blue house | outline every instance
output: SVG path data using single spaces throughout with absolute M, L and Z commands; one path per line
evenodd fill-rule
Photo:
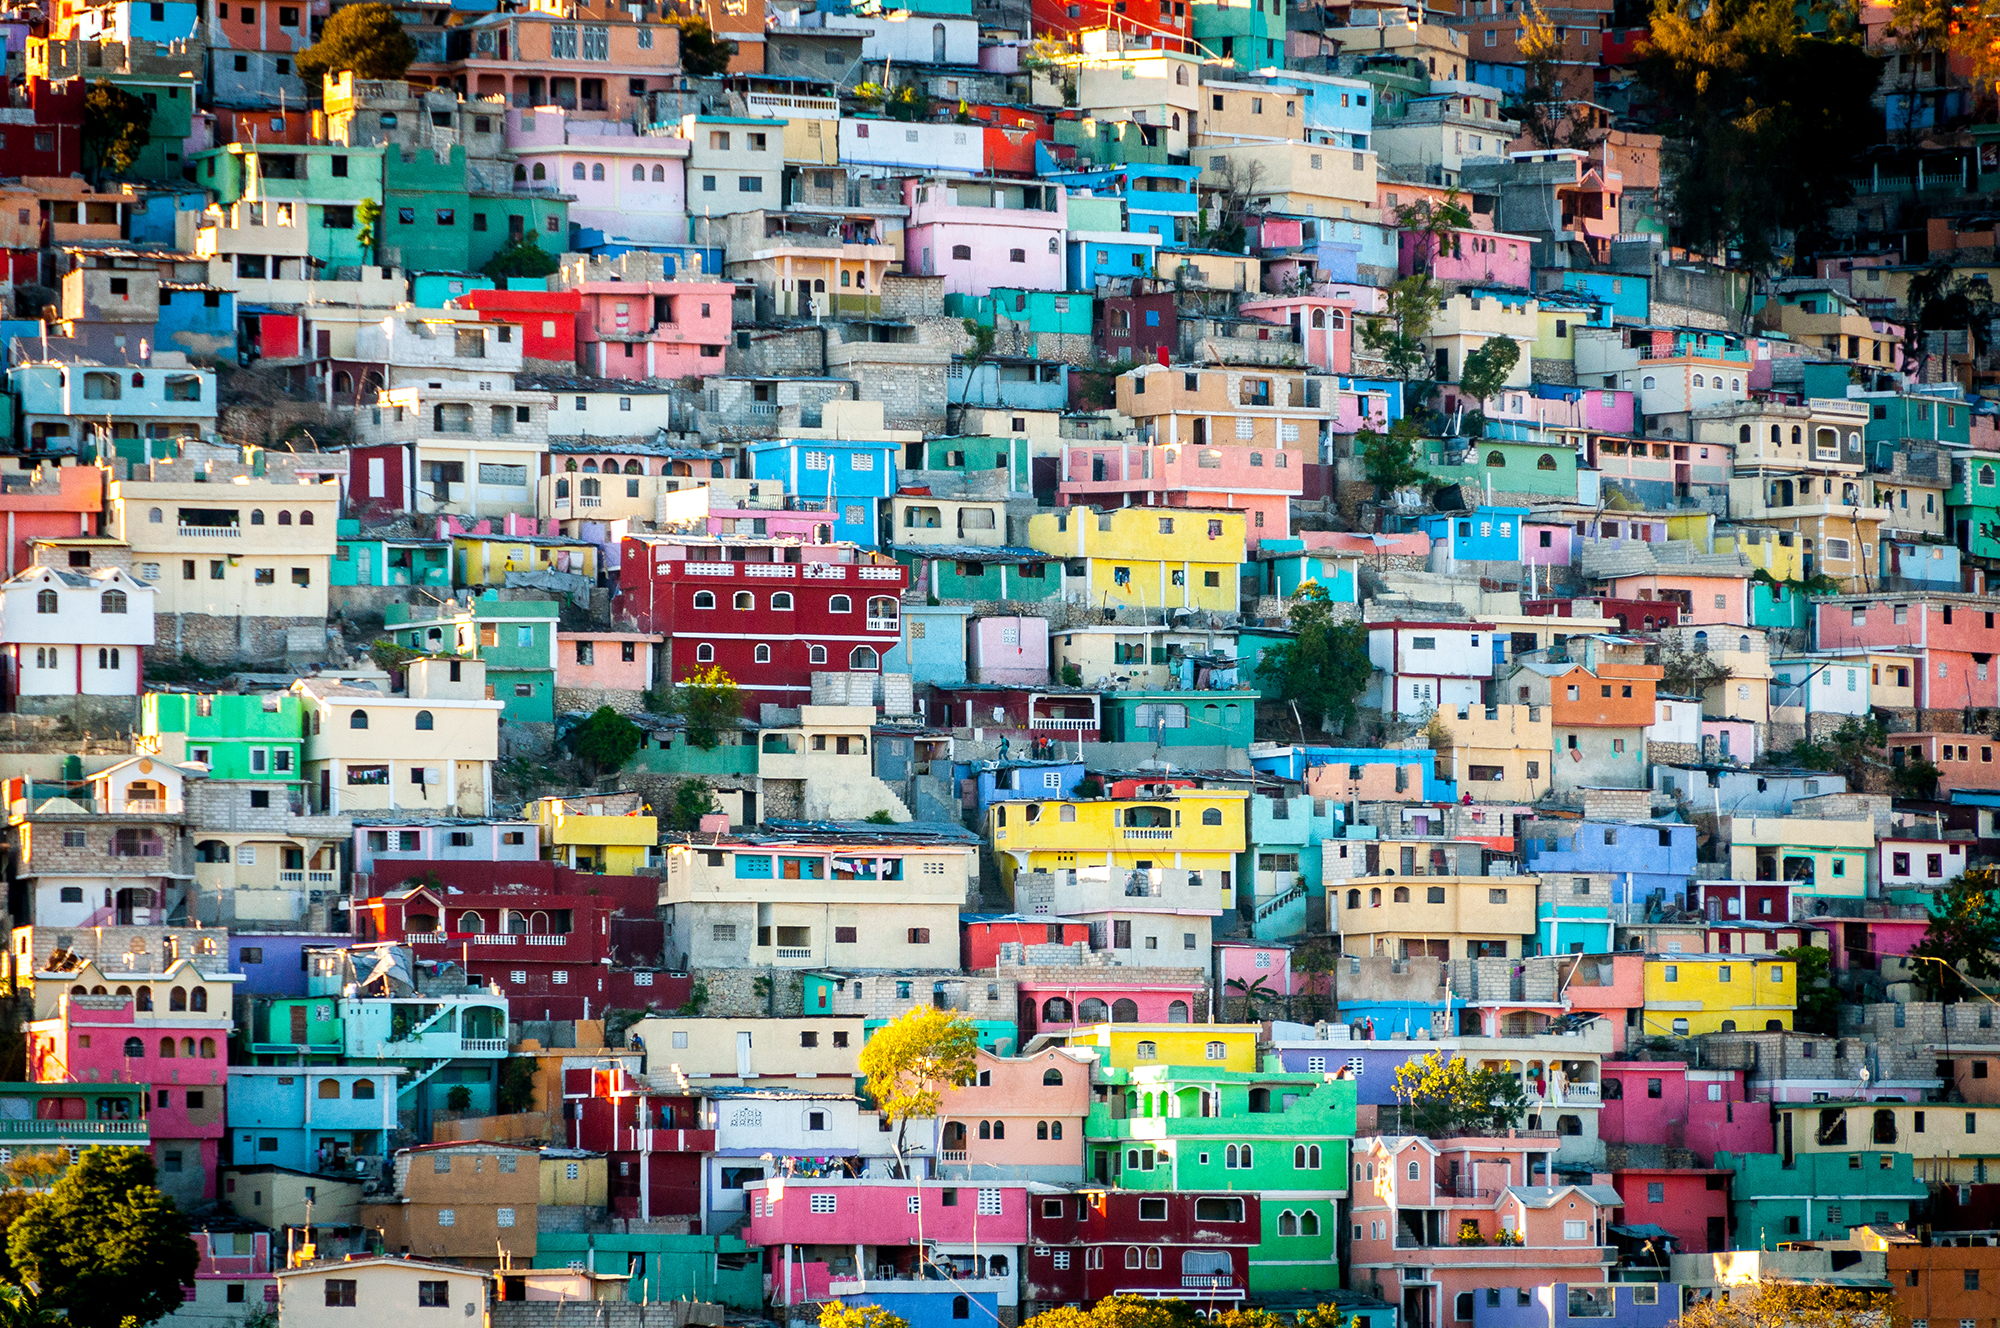
M 178 193 L 168 186 L 136 195 L 126 212 L 129 228 L 128 242 L 137 245 L 159 245 L 171 248 L 176 242 L 176 215 L 180 212 L 201 212 L 209 204 L 206 192 L 189 187 Z
M 1434 753 L 1427 749 L 1370 749 L 1307 745 L 1292 745 L 1250 756 L 1250 763 L 1257 771 L 1303 782 L 1311 768 L 1330 765 L 1350 767 L 1350 777 L 1360 781 L 1366 766 L 1407 766 L 1420 775 L 1420 783 L 1413 782 L 1411 792 L 1421 794 L 1414 800 L 1426 803 L 1449 803 L 1457 801 L 1457 782 L 1436 777 Z
M 783 481 L 787 493 L 802 504 L 819 503 L 834 516 L 834 539 L 872 548 L 877 545 L 882 513 L 895 490 L 898 445 L 889 441 L 843 440 L 778 440 L 750 443 L 745 450 L 750 462 L 751 479 Z
M 951 686 L 967 682 L 967 624 L 974 610 L 969 604 L 904 605 L 902 612 L 902 639 L 883 656 L 883 671 L 909 673 L 918 687 L 928 684 Z
M 1580 908 L 1543 903 L 1538 906 L 1538 931 L 1543 953 L 1604 953 L 1610 951 L 1613 915 L 1626 907 L 1638 908 L 1655 895 L 1678 904 L 1696 870 L 1696 830 L 1692 825 L 1670 822 L 1630 823 L 1537 821 L 1521 832 L 1524 869 L 1546 876 L 1573 873 L 1609 874 L 1612 878 L 1611 907 Z
M 1360 562 L 1359 555 L 1306 550 L 1304 539 L 1267 539 L 1263 540 L 1253 554 L 1253 562 L 1260 566 L 1260 579 L 1263 595 L 1289 597 L 1306 581 L 1316 582 L 1334 602 L 1357 603 L 1356 573 Z
M 236 339 L 236 310 L 234 293 L 220 288 L 197 284 L 182 284 L 162 282 L 159 289 L 159 314 L 157 322 L 156 348 L 197 356 L 213 356 L 220 350 L 233 351 Z
M 1960 586 L 1960 550 L 1952 545 L 1895 539 L 1884 536 L 1880 542 L 1880 565 L 1877 572 L 1885 585 L 1893 581 L 1907 589 L 1934 589 L 1954 591 Z M 1906 503 L 1909 494 L 1906 489 L 1901 495 Z
M 398 1123 L 396 1081 L 403 1071 L 398 1067 L 316 1065 L 283 1067 L 230 1067 L 226 1099 L 229 1153 L 236 1165 L 270 1164 L 306 1172 L 328 1171 L 339 1157 L 349 1159 L 345 1172 L 353 1175 L 353 1157 L 385 1158 Z
M 984 825 L 988 806 L 997 801 L 1070 800 L 1086 772 L 1082 760 L 1017 760 L 979 763 L 971 769 L 976 782 L 976 805 L 978 822 Z
M 1562 289 L 1586 294 L 1609 304 L 1615 318 L 1644 323 L 1650 321 L 1650 278 L 1646 276 L 1604 272 L 1572 271 L 1563 273 Z
M 953 364 L 947 371 L 947 397 L 950 404 L 992 408 L 1058 412 L 1068 407 L 1070 366 L 1060 361 L 990 357 L 974 365 Z
M 1522 556 L 1523 522 L 1531 509 L 1523 507 L 1482 506 L 1472 510 L 1426 516 L 1418 522 L 1419 529 L 1431 537 L 1433 548 L 1442 545 L 1454 560 L 1518 562 Z

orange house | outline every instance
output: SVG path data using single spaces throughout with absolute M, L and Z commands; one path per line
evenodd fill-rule
M 1579 664 L 1551 682 L 1552 725 L 1557 728 L 1582 727 L 1644 728 L 1655 722 L 1655 688 L 1664 671 L 1661 666 L 1600 663 L 1595 673 Z

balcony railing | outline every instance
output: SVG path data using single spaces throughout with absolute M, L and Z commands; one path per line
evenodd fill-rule
M 322 886 L 332 886 L 337 884 L 337 874 L 330 871 L 311 871 L 286 869 L 279 872 L 280 884 Z
M 1205 1289 L 1209 1290 L 1232 1289 L 1239 1284 L 1233 1274 L 1182 1274 L 1181 1283 L 1182 1289 Z
M 1100 721 L 1096 719 L 1083 719 L 1044 717 L 1030 717 L 1029 728 L 1033 730 L 1076 732 L 1095 730 L 1100 727 Z
M 506 1053 L 509 1049 L 509 1043 L 505 1038 L 489 1039 L 462 1038 L 460 1044 L 463 1051 L 469 1053 Z
M 1173 836 L 1173 831 L 1169 828 L 1123 828 L 1122 837 L 1126 839 L 1151 840 L 1170 840 Z
M 194 526 L 180 525 L 177 533 L 184 538 L 239 538 L 241 534 L 240 528 L 233 526 Z
M 526 937 L 526 945 L 531 946 L 562 946 L 568 943 L 569 938 L 568 934 L 531 934 Z
M 900 630 L 900 619 L 896 617 L 879 618 L 870 616 L 866 621 L 867 631 L 895 632 Z
M 120 1121 L 54 1120 L 0 1120 L 0 1138 L 44 1139 L 80 1136 L 145 1136 L 148 1132 L 147 1122 L 143 1120 Z
M 947 1164 L 961 1164 L 967 1161 L 967 1150 L 959 1150 L 945 1149 L 940 1151 L 940 1161 Z
M 809 960 L 814 956 L 811 948 L 779 947 L 776 950 L 776 957 L 781 960 Z

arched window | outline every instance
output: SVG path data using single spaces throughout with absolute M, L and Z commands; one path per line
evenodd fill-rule
M 289 511 L 281 510 L 277 514 L 277 524 L 280 526 L 291 526 L 293 522 L 292 514 Z
M 129 610 L 126 592 L 114 589 L 104 592 L 100 600 L 100 610 L 102 614 L 124 615 Z
M 1047 1121 L 1039 1121 L 1037 1125 L 1036 1137 L 1037 1141 L 1047 1141 L 1049 1138 L 1049 1126 Z
M 123 1055 L 129 1058 L 139 1059 L 144 1057 L 144 1044 L 141 1038 L 131 1037 L 124 1041 Z
M 1004 1131 L 1004 1121 L 995 1121 L 993 1124 L 993 1138 L 996 1140 L 1004 1140 L 1005 1136 Z
M 971 249 L 969 245 L 955 245 L 952 249 L 952 260 L 969 261 L 971 257 Z
M 1692 381 L 1692 385 L 1697 388 L 1706 386 L 1703 374 L 1694 374 Z
M 374 1082 L 370 1079 L 362 1078 L 352 1082 L 350 1089 L 351 1098 L 357 1100 L 373 1100 L 376 1096 L 376 1090 Z
M 707 643 L 703 643 L 696 646 L 696 662 L 703 663 L 709 663 L 714 661 L 715 656 L 714 645 Z
M 1310 1211 L 1306 1211 L 1300 1215 L 1300 1235 L 1305 1236 L 1318 1236 L 1320 1224 L 1318 1215 Z
M 163 523 L 164 518 L 163 509 L 156 507 L 149 509 L 148 523 L 158 524 Z
M 651 177 L 652 182 L 664 182 L 666 177 L 663 167 L 659 165 L 653 165 Z
M 1361 893 L 1359 889 L 1350 889 L 1347 893 L 1347 907 L 1351 909 L 1357 909 L 1361 907 Z
M 734 609 L 739 611 L 754 610 L 755 604 L 754 593 L 745 591 L 741 591 L 734 594 L 732 601 Z
M 206 1012 L 208 1008 L 208 994 L 205 987 L 196 987 L 189 992 L 189 1008 L 191 1012 Z
M 205 1059 L 215 1059 L 217 1054 L 217 1044 L 214 1038 L 205 1037 L 200 1042 L 200 1056 Z
M 1497 449 L 1488 454 L 1485 465 L 1489 468 L 1505 468 L 1506 462 L 1504 455 Z
M 1183 64 L 1176 67 L 1176 84 L 1183 86 L 1187 85 L 1189 77 L 1187 67 Z
M 1112 1004 L 1112 1022 L 1117 1023 L 1138 1023 L 1138 1008 L 1135 1002 L 1128 998 L 1119 998 Z
M 1544 453 L 1540 455 L 1537 464 L 1538 471 L 1556 471 L 1558 467 L 1556 460 L 1551 454 Z
M 1176 1000 L 1169 1003 L 1167 1022 L 1172 1023 L 1189 1023 L 1189 1008 L 1187 1002 Z
M 1050 998 L 1043 1003 L 1041 1014 L 1042 1020 L 1054 1022 L 1066 1022 L 1072 1020 L 1072 1008 L 1070 1002 L 1062 998 Z M 1044 1083 L 1061 1083 L 1061 1072 L 1057 1070 L 1050 1070 L 1045 1074 Z M 1055 1079 L 1051 1080 L 1048 1075 L 1054 1075 Z
M 297 523 L 301 526 L 312 526 L 314 523 L 314 514 L 309 510 L 300 512 Z
M 182 1057 L 191 1059 L 196 1056 L 196 1045 L 193 1037 L 182 1037 L 180 1047 L 180 1053 Z
M 176 1054 L 176 1044 L 174 1039 L 170 1037 L 162 1037 L 158 1045 L 158 1056 L 163 1059 L 174 1058 Z
M 1277 1234 L 1281 1236 L 1293 1236 L 1298 1234 L 1298 1225 L 1296 1215 L 1291 1210 L 1285 1210 L 1280 1213 L 1278 1220 Z
M 1042 1082 L 1046 1086 L 1060 1086 L 1064 1083 L 1062 1071 L 1053 1067 L 1045 1071 Z M 1052 1001 L 1048 1004 L 1058 1004 L 1060 1001 Z
M 184 1012 L 188 1009 L 187 998 L 187 993 L 185 989 L 177 986 L 171 990 L 169 1000 L 169 1011 Z
M 1399 886 L 1393 890 L 1393 902 L 1399 904 L 1406 904 L 1410 902 L 1410 892 L 1408 888 Z
M 850 670 L 873 670 L 879 668 L 879 655 L 872 647 L 860 646 L 853 649 L 850 656 Z
M 809 664 L 825 664 L 827 660 L 827 651 L 824 645 L 811 645 L 809 649 Z
M 1980 468 L 1979 477 L 1979 483 L 1983 486 L 1992 486 L 1995 482 L 1995 472 L 1993 467 L 1989 465 L 1984 465 Z
M 37 593 L 36 602 L 36 610 L 38 614 L 56 614 L 59 610 L 59 597 L 53 589 L 45 589 Z
M 1656 386 L 1656 380 L 1654 376 L 1648 375 L 1642 378 L 1642 388 L 1645 390 L 1653 390 Z
M 1263 456 L 1261 452 L 1253 450 L 1250 454 L 1250 465 L 1254 468 L 1262 468 L 1263 464 Z
M 1062 1138 L 1062 1123 L 1059 1121 L 1053 1121 L 1050 1125 L 1050 1136 L 1052 1141 L 1060 1141 Z
M 1139 1269 L 1142 1265 L 1142 1256 L 1140 1248 L 1136 1246 L 1128 1246 L 1125 1252 L 1125 1266 L 1129 1269 Z
M 419 731 L 430 731 L 434 729 L 434 717 L 432 712 L 426 710 L 417 712 L 415 719 L 415 729 Z
M 1322 308 L 1313 310 L 1311 324 L 1313 329 L 1324 329 L 1326 325 L 1326 311 Z
M 318 1081 L 316 1096 L 322 1100 L 338 1100 L 341 1096 L 340 1085 L 337 1079 L 325 1078 Z
M 138 988 L 135 994 L 135 1010 L 143 1012 L 150 1012 L 155 1008 L 151 988 L 143 986 Z
M 1086 1023 L 1108 1022 L 1109 1010 L 1105 1002 L 1099 998 L 1091 997 L 1084 999 L 1079 1006 L 1079 1021 Z
M 955 1320 L 970 1319 L 970 1310 L 969 1297 L 962 1295 L 953 1296 L 951 1311 L 951 1317 Z
M 535 181 L 544 181 L 547 177 L 547 173 L 545 163 L 536 163 L 533 167 L 532 175 Z
M 828 613 L 847 613 L 852 611 L 851 598 L 845 595 L 832 595 L 828 602 Z
M 766 664 L 771 662 L 771 649 L 769 645 L 760 643 L 754 648 L 753 663 Z
M 780 611 L 790 611 L 793 607 L 793 595 L 789 592 L 776 592 L 771 596 L 770 609 Z
M 982 1140 L 990 1140 L 992 1137 L 992 1126 L 991 1122 L 985 1121 L 980 1121 L 978 1127 L 978 1137 Z
M 1369 906 L 1372 908 L 1380 907 L 1382 902 L 1381 895 L 1381 891 L 1379 887 L 1372 887 L 1369 892 Z
M 635 182 L 644 182 L 645 178 L 645 169 L 643 165 L 635 164 L 632 168 L 632 180 Z
M 586 169 L 584 163 L 578 162 L 573 164 L 572 173 L 573 180 L 582 181 L 586 179 Z
M 1751 648 L 1751 640 L 1746 634 L 1739 636 L 1739 653 L 1748 653 Z
M 1201 823 L 1205 826 L 1218 826 L 1222 824 L 1223 818 L 1220 809 L 1211 807 L 1203 810 L 1201 817 Z
M 253 509 L 250 514 L 252 526 L 261 526 L 265 524 L 265 517 L 262 509 Z
M 1746 424 L 1739 427 L 1739 444 L 1749 444 L 1752 440 L 1752 433 L 1751 426 Z
M 705 590 L 696 592 L 693 599 L 693 607 L 697 609 L 713 609 L 716 605 L 715 594 L 710 591 Z
M 369 728 L 367 711 L 358 709 L 350 714 L 350 728 L 356 730 L 364 730 Z

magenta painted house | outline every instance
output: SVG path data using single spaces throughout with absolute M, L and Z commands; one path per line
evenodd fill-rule
M 732 305 L 735 287 L 727 282 L 677 281 L 641 282 L 635 281 L 583 281 L 569 288 L 583 298 L 578 324 L 578 355 L 581 368 L 605 378 L 642 379 L 711 375 L 723 372 L 725 347 L 732 338 Z
M 1399 235 L 1399 275 L 1414 275 L 1429 259 L 1429 274 L 1439 280 L 1473 281 L 1526 289 L 1532 286 L 1532 242 L 1530 237 L 1470 229 L 1449 232 L 1434 258 L 1429 253 L 1432 242 L 1429 236 L 1407 231 Z
M 606 239 L 621 239 L 642 244 L 683 244 L 687 242 L 686 167 L 691 141 L 674 136 L 640 136 L 632 125 L 614 120 L 581 118 L 556 106 L 508 111 L 507 145 L 517 156 L 516 187 L 554 189 L 572 196 L 567 215 L 572 225 L 600 231 Z
M 1113 1022 L 1162 1024 L 1190 1022 L 1193 1011 L 1201 1007 L 1202 981 L 1192 970 L 1186 980 L 1169 979 L 1138 981 L 1123 979 L 1114 972 L 1079 969 L 1073 972 L 1050 968 L 1020 969 L 1018 987 L 1020 1036 L 1023 1042 L 1039 1032 L 1061 1033 L 1083 1026 Z
M 558 687 L 595 691 L 645 691 L 654 685 L 657 653 L 665 638 L 656 634 L 616 632 L 558 632 L 556 682 Z
M 995 286 L 1056 291 L 1068 289 L 1063 241 L 1067 224 L 1067 192 L 1062 186 L 1005 180 L 912 179 L 904 181 L 905 199 L 910 209 L 904 247 L 906 268 L 917 274 L 943 276 L 945 292 L 984 296 Z
M 1716 1152 L 1760 1153 L 1773 1151 L 1773 1128 L 1769 1111 L 1750 1101 L 1743 1070 L 1692 1068 L 1685 1063 L 1666 1061 L 1623 1062 L 1606 1060 L 1601 1069 L 1599 1135 L 1606 1144 L 1643 1144 L 1690 1150 L 1701 1165 L 1711 1165 Z
M 1247 301 L 1238 307 L 1243 316 L 1290 326 L 1302 348 L 1305 364 L 1331 373 L 1344 374 L 1351 372 L 1352 336 L 1352 306 L 1350 302 L 1323 296 L 1287 296 Z
M 1111 442 L 1089 446 L 1072 446 L 1066 451 L 1064 475 L 1058 486 L 1058 505 L 1191 507 L 1236 510 L 1248 513 L 1247 547 L 1255 549 L 1263 538 L 1282 539 L 1289 536 L 1290 499 L 1303 494 L 1306 454 L 1298 449 L 1227 446 L 1130 445 Z
M 1288 946 L 1236 941 L 1216 941 L 1213 945 L 1213 953 L 1225 992 L 1242 990 L 1229 984 L 1240 981 L 1247 987 L 1263 981 L 1264 988 L 1278 994 L 1290 995 L 1305 989 L 1304 984 L 1294 987 L 1294 977 L 1290 968 L 1290 950 Z
M 1728 1250 L 1729 1177 L 1734 1173 L 1712 1169 L 1661 1169 L 1626 1169 L 1613 1172 L 1613 1186 L 1624 1199 L 1623 1224 L 1658 1226 L 1677 1238 L 1674 1253 L 1710 1253 Z

